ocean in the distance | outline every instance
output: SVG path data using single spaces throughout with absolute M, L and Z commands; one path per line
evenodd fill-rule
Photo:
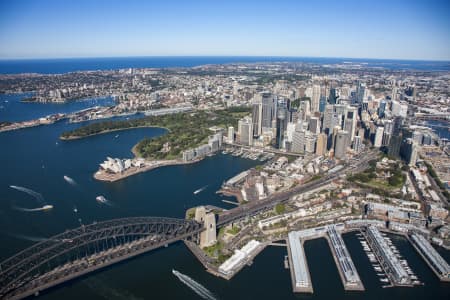
M 191 67 L 210 64 L 244 63 L 267 62 L 299 62 L 321 64 L 339 64 L 348 63 L 361 64 L 368 67 L 386 68 L 392 70 L 410 70 L 433 71 L 450 71 L 450 61 L 444 61 L 393 60 L 346 58 L 297 57 L 264 56 L 156 56 L 149 56 L 147 57 L 125 57 L 91 58 L 44 59 L 29 59 L 7 60 L 0 60 L 0 74 L 36 73 L 47 74 L 58 74 L 77 71 L 98 70 L 107 70 L 127 68 L 157 68 L 180 67 Z

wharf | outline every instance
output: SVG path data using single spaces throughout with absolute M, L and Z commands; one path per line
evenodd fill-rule
M 289 266 L 291 277 L 292 284 L 293 288 L 293 292 L 298 293 L 313 293 L 313 288 L 309 270 L 306 259 L 306 257 L 303 246 L 303 242 L 297 232 L 290 232 L 288 236 L 287 247 L 288 250 Z
M 450 282 L 450 267 L 448 264 L 432 246 L 425 238 L 415 233 L 411 235 L 407 235 L 407 238 L 414 248 L 424 260 L 440 280 L 446 282 Z
M 395 254 L 391 250 L 380 233 L 379 229 L 373 226 L 369 226 L 365 231 L 361 231 L 373 252 L 390 281 L 393 286 L 399 286 L 412 287 L 413 285 L 411 279 L 406 271 L 400 263 Z
M 336 225 L 329 225 L 327 230 L 328 236 L 326 236 L 329 246 L 332 251 L 333 257 L 335 261 L 342 282 L 345 290 L 350 291 L 365 291 L 364 287 L 355 266 L 347 249 L 340 233 L 336 229 Z

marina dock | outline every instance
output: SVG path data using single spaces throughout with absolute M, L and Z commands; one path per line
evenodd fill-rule
M 313 293 L 311 280 L 304 250 L 303 243 L 307 240 L 319 238 L 326 238 L 330 247 L 339 273 L 341 278 L 344 289 L 350 291 L 364 291 L 364 287 L 340 233 L 344 231 L 344 223 L 334 225 L 331 225 L 298 231 L 289 233 L 288 240 L 289 265 L 291 266 L 291 273 L 294 292 L 305 293 Z
M 392 285 L 397 286 L 413 286 L 412 280 L 409 275 L 407 271 L 394 253 L 386 242 L 384 238 L 381 234 L 378 228 L 373 226 L 368 226 L 365 231 L 362 231 L 364 236 L 373 252 L 375 256 L 384 270 Z
M 429 242 L 426 238 L 421 235 L 416 233 L 412 233 L 408 238 L 410 242 L 416 250 L 441 281 L 445 281 L 450 282 L 450 266 Z

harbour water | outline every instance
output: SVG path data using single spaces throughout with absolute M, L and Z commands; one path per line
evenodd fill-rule
M 153 137 L 164 134 L 165 130 L 156 128 L 144 128 L 104 134 L 79 140 L 61 141 L 57 138 L 62 132 L 83 125 L 60 122 L 54 124 L 15 131 L 0 133 L 0 162 L 3 170 L 0 174 L 0 261 L 44 238 L 77 226 L 107 219 L 132 216 L 165 216 L 182 218 L 186 209 L 195 205 L 210 204 L 225 207 L 233 207 L 222 202 L 224 198 L 214 193 L 225 180 L 259 162 L 220 154 L 208 158 L 196 164 L 163 168 L 136 175 L 114 183 L 98 182 L 91 177 L 106 156 L 117 157 L 131 157 L 130 148 L 144 136 Z M 44 292 L 39 299 L 198 299 L 198 295 L 172 275 L 173 268 L 202 284 L 219 299 L 450 299 L 450 283 L 441 283 L 419 256 L 404 238 L 394 237 L 393 241 L 425 286 L 411 288 L 383 288 L 355 234 L 351 233 L 343 236 L 365 288 L 366 292 L 345 292 L 327 243 L 324 239 L 310 241 L 304 244 L 314 287 L 314 295 L 293 295 L 289 271 L 285 269 L 283 263 L 286 249 L 282 247 L 268 247 L 255 260 L 251 267 L 246 267 L 230 281 L 217 278 L 206 272 L 184 245 L 180 242 L 110 267 Z M 10 187 L 10 185 L 26 187 L 42 194 L 44 202 L 55 206 L 52 210 L 41 212 L 26 212 L 14 210 L 12 206 L 31 207 L 38 205 L 33 197 Z M 74 109 L 70 104 L 59 104 L 55 112 L 52 104 L 39 104 L 42 115 Z M 14 110 L 12 118 L 17 119 L 24 115 L 37 117 L 34 104 L 24 104 L 20 111 Z M 109 206 L 102 205 L 94 199 L 99 195 L 103 195 L 113 204 Z M 445 259 L 450 260 L 450 251 L 438 249 Z M 206 185 L 207 189 L 195 195 L 193 191 Z M 71 177 L 77 184 L 69 184 L 63 176 Z M 81 108 L 94 104 L 80 102 Z M 2 95 L 0 99 L 7 97 L 21 97 Z

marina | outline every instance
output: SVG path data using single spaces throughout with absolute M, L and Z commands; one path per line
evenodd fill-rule
M 426 239 L 421 235 L 416 233 L 412 233 L 412 234 L 408 236 L 408 239 L 416 250 L 441 281 L 445 281 L 450 282 L 450 267 L 449 265 Z

